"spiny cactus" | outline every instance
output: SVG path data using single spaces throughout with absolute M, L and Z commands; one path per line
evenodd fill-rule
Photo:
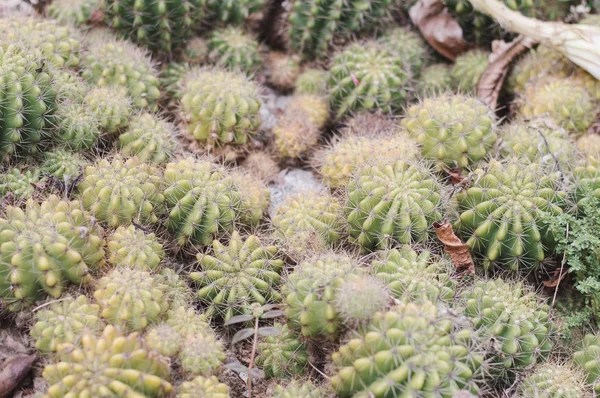
M 185 76 L 193 69 L 188 63 L 170 62 L 160 71 L 160 81 L 161 85 L 169 96 L 175 99 L 180 99 L 182 95 L 183 84 Z
M 559 173 L 546 171 L 538 163 L 528 164 L 515 159 L 510 159 L 504 164 L 498 161 L 491 161 L 485 169 L 478 169 L 473 172 L 471 186 L 457 195 L 460 215 L 460 220 L 457 225 L 459 232 L 474 253 L 483 257 L 483 265 L 485 269 L 495 266 L 515 271 L 528 271 L 538 269 L 545 258 L 551 254 L 555 245 L 554 237 L 548 229 L 548 221 L 544 214 L 558 215 L 562 213 L 564 193 L 560 188 Z
M 280 280 L 280 274 L 284 265 L 282 260 L 277 258 L 277 246 L 263 246 L 257 236 L 251 235 L 244 241 L 238 232 L 234 231 L 227 247 L 215 240 L 212 246 L 212 255 L 198 253 L 197 258 L 200 265 L 200 271 L 190 273 L 190 277 L 198 286 L 198 297 L 208 305 L 206 312 L 208 316 L 216 316 L 226 321 L 235 315 L 243 313 L 247 306 L 255 302 L 262 304 L 281 301 L 281 297 L 277 290 Z
M 163 259 L 165 254 L 159 241 L 153 233 L 146 233 L 131 224 L 129 227 L 120 227 L 107 239 L 108 259 L 109 263 L 117 267 L 131 267 L 147 271 L 156 268 Z
M 194 309 L 195 308 L 184 306 L 177 306 L 167 312 L 167 320 L 164 322 L 171 327 L 183 338 L 193 337 L 193 336 L 201 333 L 210 328 L 208 322 L 208 317 L 204 314 L 197 314 Z
M 328 85 L 330 96 L 330 105 L 337 120 L 351 113 L 362 110 L 370 111 L 377 110 L 387 113 L 393 113 L 402 109 L 409 95 L 409 84 L 412 74 L 410 68 L 405 65 L 401 59 L 380 45 L 372 43 L 361 44 L 355 43 L 334 57 L 330 71 Z
M 442 308 L 438 309 L 433 303 L 426 302 L 422 304 L 401 304 L 388 312 L 375 314 L 369 325 L 354 332 L 349 341 L 331 356 L 335 367 L 335 374 L 331 379 L 332 387 L 339 397 L 370 397 L 417 396 L 452 397 L 460 390 L 466 390 L 476 394 L 478 388 L 477 383 L 481 375 L 482 351 L 478 345 L 475 333 L 463 319 L 452 315 Z
M 110 162 L 104 158 L 95 165 L 86 167 L 84 171 L 83 179 L 79 185 L 79 190 L 83 205 L 100 221 L 111 227 L 116 227 L 120 225 L 127 225 L 134 221 L 141 223 L 155 223 L 159 220 L 157 216 L 164 198 L 160 191 L 162 181 L 155 168 L 142 162 L 136 158 L 132 158 L 126 161 L 118 157 Z
M 253 227 L 258 225 L 263 218 L 270 203 L 270 192 L 266 185 L 253 174 L 237 171 L 231 174 L 232 179 L 240 194 L 240 203 L 241 205 L 239 223 Z
M 194 26 L 199 24 L 204 15 L 203 1 L 197 0 L 168 1 L 148 0 L 105 0 L 104 17 L 106 24 L 119 32 L 125 37 L 143 45 L 153 51 L 168 54 L 175 52 L 183 48 L 191 35 Z
M 301 71 L 299 57 L 276 51 L 271 51 L 266 55 L 264 62 L 268 80 L 272 85 L 281 90 L 284 91 L 294 88 L 297 79 Z
M 20 48 L 13 45 L 4 45 L 0 43 L 0 115 L 0 160 L 6 160 L 15 157 L 26 157 L 39 152 L 39 147 L 47 129 L 51 127 L 51 115 L 55 108 L 56 90 L 51 81 L 50 75 L 46 73 L 41 63 L 41 59 L 37 59 L 26 47 Z
M 313 68 L 308 68 L 298 75 L 296 81 L 294 94 L 299 95 L 306 95 L 325 96 L 327 93 L 327 88 L 328 72 L 324 70 Z
M 592 134 L 585 134 L 578 138 L 576 142 L 576 146 L 579 151 L 584 155 L 589 158 L 589 157 L 600 158 L 600 135 Z
M 510 374 L 524 369 L 544 359 L 553 347 L 550 339 L 551 325 L 549 318 L 549 308 L 535 293 L 530 291 L 520 283 L 513 284 L 505 282 L 501 279 L 477 281 L 460 295 L 464 303 L 464 314 L 471 319 L 474 327 L 484 339 L 496 342 L 496 346 L 491 353 L 494 372 L 506 373 Z
M 95 111 L 85 104 L 75 103 L 65 103 L 60 105 L 56 113 L 57 122 L 56 136 L 57 140 L 60 144 L 73 150 L 79 150 L 92 148 L 98 140 L 100 133 L 100 122 Z
M 181 337 L 177 331 L 172 326 L 162 323 L 151 327 L 145 332 L 144 338 L 148 347 L 166 357 L 172 357 L 178 354 L 182 345 Z
M 259 54 L 259 43 L 251 36 L 238 27 L 228 27 L 223 29 L 218 29 L 211 33 L 207 44 L 208 54 L 208 61 L 212 64 L 232 70 L 239 70 L 249 74 L 254 73 L 260 67 L 261 61 Z
M 344 324 L 352 327 L 368 322 L 374 313 L 385 310 L 390 300 L 390 295 L 386 286 L 377 279 L 371 276 L 363 276 L 365 277 L 351 279 L 344 282 L 340 287 L 335 300 L 335 309 L 338 313 Z
M 207 398 L 229 398 L 229 388 L 226 384 L 222 383 L 214 376 L 208 377 L 198 376 L 191 380 L 183 382 L 176 397 L 177 398 L 195 398 L 199 396 Z
M 18 168 L 13 168 L 0 175 L 0 195 L 6 196 L 12 194 L 17 199 L 28 199 L 36 192 L 36 184 L 42 183 L 46 180 L 41 174 L 41 170 L 38 168 L 22 170 Z
M 285 386 L 279 384 L 275 386 L 273 398 L 325 398 L 327 395 L 327 391 L 316 386 L 310 381 L 293 381 Z
M 593 388 L 596 393 L 600 392 L 600 384 L 598 380 L 600 376 L 600 365 L 597 358 L 600 352 L 600 337 L 593 334 L 586 334 L 578 350 L 573 355 L 573 361 L 576 366 L 583 370 L 587 378 L 587 383 L 593 385 Z
M 532 374 L 527 375 L 518 387 L 518 398 L 536 398 L 540 397 L 555 398 L 577 398 L 586 396 L 585 376 L 582 372 L 568 364 L 562 364 L 546 363 L 535 368 Z
M 175 271 L 169 268 L 163 268 L 155 277 L 159 283 L 166 286 L 167 293 L 166 298 L 170 304 L 170 308 L 175 308 L 188 306 L 191 301 L 192 293 L 191 289 L 187 284 L 183 277 L 182 277 Z
M 127 125 L 131 112 L 131 101 L 125 94 L 125 89 L 112 86 L 110 87 L 100 87 L 92 89 L 84 98 L 84 102 L 92 112 L 102 129 L 108 133 L 116 133 Z
M 548 81 L 549 79 L 556 78 L 562 79 L 567 77 L 573 73 L 575 65 L 559 53 L 547 45 L 541 45 L 528 53 L 516 63 L 507 82 L 510 89 L 518 94 L 523 94 L 529 85 L 534 85 L 541 81 Z
M 256 85 L 240 72 L 231 72 L 214 69 L 200 68 L 187 74 L 183 84 L 181 102 L 183 115 L 187 124 L 188 131 L 196 140 L 207 143 L 209 147 L 230 143 L 239 144 L 245 144 L 257 131 L 260 124 L 259 110 L 261 106 Z
M 73 183 L 76 178 L 83 172 L 83 168 L 89 163 L 84 157 L 79 154 L 66 150 L 58 149 L 54 151 L 44 153 L 44 161 L 40 168 L 43 173 L 50 175 L 63 181 L 69 183 Z
M 184 341 L 179 356 L 183 370 L 189 373 L 194 374 L 209 375 L 218 369 L 226 357 L 222 343 L 210 329 L 202 333 L 190 336 Z
M 423 68 L 420 73 L 416 84 L 418 92 L 421 96 L 429 96 L 443 93 L 449 90 L 452 84 L 451 68 L 447 64 L 437 63 Z
M 286 297 L 286 315 L 289 327 L 294 330 L 300 330 L 305 337 L 321 337 L 333 340 L 341 330 L 342 320 L 335 308 L 336 298 L 343 283 L 363 276 L 356 260 L 346 255 L 324 254 L 301 262 L 289 276 L 281 291 Z
M 258 151 L 257 152 L 253 152 L 248 155 L 242 164 L 243 168 L 249 171 L 250 174 L 255 176 L 263 181 L 269 181 L 273 180 L 280 170 L 278 165 L 268 152 Z
M 421 153 L 423 157 L 435 161 L 441 166 L 465 168 L 485 157 L 496 141 L 497 137 L 495 130 L 495 117 L 487 105 L 475 98 L 463 95 L 441 94 L 441 95 L 423 100 L 420 104 L 414 105 L 408 109 L 406 117 L 402 120 L 402 124 L 421 147 Z
M 48 16 L 63 25 L 81 26 L 86 24 L 90 19 L 95 11 L 101 8 L 101 1 L 97 0 L 54 0 L 48 7 Z
M 478 82 L 488 66 L 488 58 L 490 54 L 484 50 L 474 49 L 476 50 L 471 50 L 457 57 L 455 62 L 451 70 L 451 76 L 453 85 L 460 91 L 464 93 L 474 93 L 476 89 Z
M 125 267 L 115 269 L 99 280 L 94 296 L 101 309 L 101 315 L 113 325 L 122 327 L 124 330 L 139 331 L 164 319 L 170 303 L 166 298 L 167 292 L 166 286 L 160 283 L 158 279 L 147 272 Z
M 128 128 L 123 133 L 119 135 L 118 143 L 121 153 L 127 156 L 135 156 L 144 162 L 161 163 L 167 162 L 174 154 L 176 145 L 175 140 L 175 135 L 176 129 L 172 124 L 164 119 L 149 113 L 142 113 L 131 118 Z
M 353 242 L 359 245 L 363 251 L 386 248 L 394 241 L 406 244 L 427 240 L 430 227 L 433 222 L 441 220 L 441 187 L 430 171 L 418 165 L 400 160 L 394 163 L 378 166 L 366 166 L 358 170 L 349 183 L 347 190 L 346 210 L 349 226 L 349 233 Z
M 158 72 L 149 56 L 142 50 L 126 41 L 121 41 L 110 38 L 95 38 L 82 61 L 82 76 L 92 83 L 100 87 L 113 86 L 126 88 L 128 96 L 131 98 L 133 106 L 137 108 L 145 108 L 155 112 L 158 108 L 157 102 L 160 96 Z
M 102 230 L 93 220 L 90 214 L 82 210 L 80 203 L 76 201 L 62 201 L 52 194 L 47 200 L 39 204 L 30 199 L 26 202 L 25 210 L 15 207 L 7 206 L 4 218 L 0 218 L 0 244 L 2 251 L 0 258 L 0 296 L 7 305 L 10 310 L 16 310 L 47 295 L 57 298 L 61 295 L 67 283 L 84 284 L 92 281 L 89 270 L 102 265 L 104 257 L 102 234 Z
M 305 345 L 298 336 L 288 329 L 287 325 L 278 323 L 273 326 L 281 331 L 279 334 L 265 337 L 262 342 L 258 344 L 257 349 L 256 364 L 263 369 L 267 378 L 285 378 L 304 374 L 308 364 L 309 356 Z
M 394 249 L 380 253 L 377 259 L 372 262 L 370 270 L 373 275 L 387 286 L 393 296 L 404 303 L 414 303 L 428 301 L 433 303 L 440 302 L 450 304 L 453 299 L 457 283 L 450 278 L 451 266 L 448 262 L 440 258 L 436 258 L 428 251 L 417 252 L 408 246 L 404 246 L 400 250 Z
M 35 315 L 36 322 L 30 332 L 32 337 L 35 341 L 35 347 L 43 353 L 57 352 L 59 345 L 67 343 L 78 347 L 84 333 L 89 333 L 93 335 L 99 335 L 104 326 L 103 322 L 99 317 L 100 309 L 97 304 L 91 304 L 85 295 L 80 295 L 76 299 L 69 297 L 53 304 L 49 307 L 38 311 Z
M 191 65 L 201 64 L 206 62 L 206 58 L 208 54 L 208 46 L 205 38 L 201 36 L 195 36 L 188 42 L 183 52 L 183 60 L 187 63 Z
M 597 159 L 591 157 L 585 162 L 573 170 L 573 175 L 575 183 L 571 193 L 579 208 L 584 202 L 588 200 L 588 196 L 592 196 L 600 199 L 600 166 Z
M 423 38 L 416 32 L 405 27 L 397 27 L 387 31 L 378 40 L 384 47 L 395 55 L 401 58 L 405 66 L 411 69 L 415 73 L 419 72 L 430 56 L 428 46 Z
M 266 0 L 206 0 L 207 14 L 207 19 L 211 20 L 215 19 L 220 22 L 234 24 L 240 24 L 246 20 L 250 15 L 261 10 L 266 3 Z
M 230 176 L 222 169 L 207 161 L 197 161 L 191 158 L 187 158 L 175 163 L 167 164 L 164 174 L 166 188 L 164 194 L 168 211 L 167 229 L 175 234 L 178 245 L 183 246 L 189 242 L 207 245 L 212 242 L 216 234 L 232 231 L 234 222 L 241 206 L 240 194 Z
M 124 337 L 114 326 L 108 325 L 100 337 L 85 333 L 81 339 L 81 347 L 65 344 L 59 346 L 59 362 L 48 365 L 44 368 L 43 377 L 50 385 L 46 396 L 51 398 L 76 397 L 88 396 L 92 397 L 125 395 L 126 396 L 164 397 L 172 391 L 172 385 L 167 381 L 170 376 L 170 369 L 167 359 L 154 352 L 147 350 L 144 340 L 136 332 Z
M 49 75 L 51 76 L 51 81 L 56 91 L 56 102 L 60 104 L 63 103 L 82 103 L 89 90 L 87 82 L 80 77 L 75 71 L 69 69 L 59 68 L 48 68 Z

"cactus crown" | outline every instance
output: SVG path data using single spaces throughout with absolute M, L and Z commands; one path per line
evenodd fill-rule
M 45 181 L 44 177 L 41 174 L 41 170 L 36 168 L 34 169 L 21 170 L 18 168 L 13 168 L 0 175 L 0 194 L 5 195 L 12 194 L 17 199 L 26 199 L 32 196 L 36 190 L 35 185 Z
M 453 81 L 453 85 L 459 90 L 463 92 L 475 92 L 479 80 L 487 68 L 489 53 L 478 49 L 475 49 L 467 52 L 457 57 L 454 65 L 451 70 L 451 77 Z
M 149 113 L 141 113 L 131 118 L 128 128 L 119 137 L 118 145 L 122 153 L 127 156 L 135 156 L 143 161 L 160 164 L 165 163 L 170 160 L 174 153 L 176 148 L 175 136 L 176 132 L 175 126 L 163 118 L 154 115 Z
M 542 396 L 546 396 L 550 398 L 577 398 L 586 396 L 585 379 L 585 375 L 579 370 L 568 364 L 562 364 L 546 363 L 535 368 L 533 372 L 525 377 L 518 388 L 518 398 L 534 398 Z
M 245 33 L 241 28 L 235 27 L 229 27 L 222 29 L 218 29 L 211 33 L 210 38 L 207 45 L 208 49 L 208 59 L 212 64 L 232 70 L 239 70 L 249 74 L 255 73 L 262 63 L 259 54 L 259 43 L 251 36 Z
M 84 98 L 84 102 L 92 111 L 94 115 L 99 122 L 102 129 L 108 133 L 115 133 L 127 125 L 131 112 L 131 101 L 126 94 L 126 90 L 122 87 L 110 86 L 108 87 L 98 87 L 91 90 Z
M 148 234 L 134 226 L 131 225 L 127 227 L 120 226 L 107 241 L 108 253 L 108 262 L 114 266 L 120 266 L 131 267 L 144 270 L 150 270 L 157 267 L 164 257 L 164 252 L 161 244 L 153 233 Z
M 42 171 L 47 174 L 55 177 L 66 182 L 72 183 L 83 171 L 83 167 L 89 162 L 84 157 L 77 153 L 66 150 L 59 149 L 54 151 L 44 153 L 44 161 L 41 166 Z

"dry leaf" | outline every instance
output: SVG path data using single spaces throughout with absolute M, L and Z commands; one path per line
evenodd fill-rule
M 415 5 L 410 8 L 409 15 L 414 25 L 418 27 L 426 41 L 437 51 L 449 60 L 454 61 L 461 54 L 469 50 L 471 46 L 463 38 L 462 29 L 457 21 L 447 13 L 447 10 L 444 5 L 440 0 L 419 0 Z
M 506 42 L 497 40 L 492 42 L 492 53 L 490 54 L 488 67 L 483 74 L 480 79 L 477 86 L 477 97 L 487 104 L 492 109 L 496 108 L 498 97 L 511 63 L 516 57 L 533 46 L 535 41 L 524 36 L 520 35 L 511 42 Z
M 103 10 L 99 9 L 95 11 L 94 11 L 90 17 L 87 22 L 91 25 L 100 27 L 103 26 L 104 18 L 104 14 Z
M 564 267 L 554 270 L 551 276 L 550 280 L 544 281 L 542 282 L 545 287 L 554 288 L 552 287 L 557 287 L 563 279 L 567 276 L 568 272 L 568 267 L 564 266 Z
M 36 358 L 36 355 L 15 355 L 0 365 L 0 398 L 7 398 L 11 396 L 11 392 L 18 386 L 21 381 L 28 373 Z
M 448 168 L 442 165 L 442 167 L 444 171 L 450 178 L 452 184 L 455 185 L 459 185 L 464 186 L 466 185 L 468 181 L 468 177 L 463 176 L 460 168 Z
M 433 226 L 438 239 L 443 243 L 445 252 L 450 256 L 456 270 L 460 275 L 473 274 L 475 273 L 474 263 L 471 256 L 469 247 L 456 236 L 454 232 L 451 224 L 446 221 L 442 223 L 434 223 Z

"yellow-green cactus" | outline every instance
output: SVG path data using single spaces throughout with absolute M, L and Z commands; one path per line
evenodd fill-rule
M 85 96 L 84 101 L 92 112 L 100 126 L 106 132 L 112 134 L 116 133 L 128 124 L 131 113 L 131 104 L 130 100 L 126 95 L 125 90 L 121 87 L 109 86 L 107 87 L 98 87 L 93 89 Z
M 17 199 L 27 199 L 31 197 L 36 190 L 35 186 L 46 181 L 45 177 L 41 173 L 41 169 L 36 168 L 32 169 L 21 170 L 18 168 L 13 168 L 0 175 L 0 195 L 5 196 L 11 194 Z
M 119 135 L 118 146 L 122 154 L 126 156 L 134 156 L 145 162 L 158 163 L 165 163 L 171 159 L 174 154 L 176 147 L 176 143 L 175 139 L 176 131 L 175 126 L 166 120 L 149 113 L 143 113 L 132 117 L 127 128 L 123 133 Z
M 177 398 L 195 398 L 199 397 L 210 398 L 230 398 L 230 392 L 229 388 L 226 384 L 222 383 L 214 376 L 208 377 L 198 376 L 191 380 L 183 382 L 176 397 Z
M 263 369 L 267 378 L 285 378 L 304 374 L 308 365 L 309 356 L 305 345 L 296 334 L 288 329 L 287 325 L 283 324 L 275 324 L 274 327 L 280 330 L 279 334 L 265 337 L 257 347 L 256 365 Z
M 146 233 L 135 226 L 131 225 L 127 227 L 120 227 L 107 239 L 108 262 L 117 267 L 127 267 L 140 269 L 146 271 L 154 269 L 160 264 L 165 255 L 162 245 L 153 233 Z

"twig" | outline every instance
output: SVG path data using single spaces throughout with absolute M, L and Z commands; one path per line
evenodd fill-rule
M 57 299 L 43 304 L 33 309 L 32 308 L 32 312 L 36 312 L 36 311 L 45 307 L 52 304 L 64 301 L 70 299 L 70 297 L 64 297 L 66 298 Z
M 330 377 L 326 375 L 326 374 L 321 371 L 310 362 L 308 362 L 311 367 L 322 376 L 328 380 L 330 380 Z
M 540 130 L 536 128 L 538 132 L 538 133 L 542 138 L 547 149 L 549 154 L 551 155 L 555 163 L 557 168 L 561 175 L 563 182 L 567 182 L 566 180 L 566 176 L 562 171 L 559 160 L 557 158 L 554 153 L 553 153 L 545 136 Z
M 248 369 L 247 385 L 248 393 L 248 398 L 252 398 L 252 378 L 251 371 L 253 367 L 257 346 L 258 338 L 259 318 L 258 316 L 255 320 L 254 334 L 254 338 L 251 355 L 249 362 Z
M 566 264 L 566 255 L 567 251 L 565 249 L 561 263 L 561 266 L 559 275 L 556 287 L 554 293 L 552 302 L 551 307 L 554 307 L 559 287 L 562 278 L 561 278 L 565 264 Z M 567 222 L 566 229 L 566 239 L 568 239 L 569 235 L 569 225 Z

